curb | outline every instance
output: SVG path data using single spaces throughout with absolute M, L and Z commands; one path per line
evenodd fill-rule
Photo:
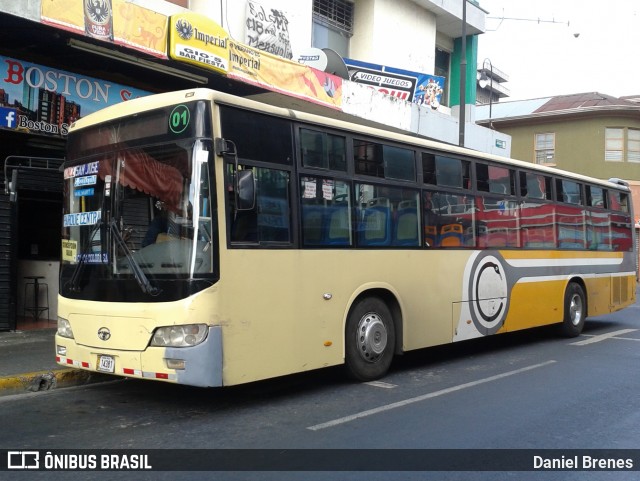
M 0 397 L 13 394 L 46 391 L 58 388 L 70 387 L 106 381 L 115 379 L 113 376 L 105 375 L 71 368 L 63 369 L 26 373 L 3 377 L 0 377 Z

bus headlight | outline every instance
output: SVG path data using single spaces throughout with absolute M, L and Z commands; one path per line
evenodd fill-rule
M 73 339 L 74 337 L 69 321 L 63 318 L 58 317 L 57 334 L 62 337 Z
M 154 334 L 151 342 L 151 346 L 171 347 L 189 347 L 199 344 L 205 340 L 208 330 L 206 324 L 191 324 L 189 325 L 184 325 L 168 326 L 157 328 Z

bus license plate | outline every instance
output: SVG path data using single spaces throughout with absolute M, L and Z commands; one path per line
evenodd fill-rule
M 115 369 L 115 361 L 114 357 L 106 355 L 98 355 L 98 363 L 97 370 L 103 372 L 114 373 Z

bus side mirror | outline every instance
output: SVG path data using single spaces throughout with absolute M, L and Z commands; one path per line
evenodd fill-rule
M 252 210 L 255 206 L 255 182 L 254 175 L 252 170 L 238 170 L 236 174 L 237 187 L 236 192 L 236 208 L 238 211 L 245 210 Z

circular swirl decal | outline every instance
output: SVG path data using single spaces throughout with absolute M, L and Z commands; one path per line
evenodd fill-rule
M 478 257 L 472 268 L 469 287 L 469 296 L 471 307 L 471 317 L 476 327 L 480 333 L 487 335 L 496 333 L 504 323 L 508 309 L 508 283 L 503 261 L 497 257 L 497 253 L 493 253 Z

